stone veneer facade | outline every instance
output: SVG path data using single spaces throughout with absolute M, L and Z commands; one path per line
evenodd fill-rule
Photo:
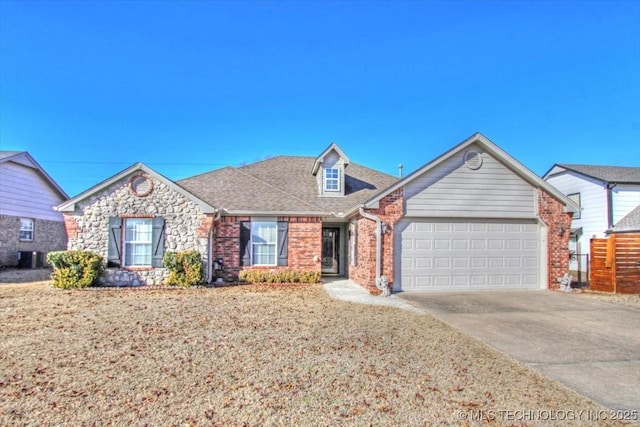
M 137 196 L 130 188 L 131 177 L 141 174 L 135 172 L 85 200 L 77 203 L 74 212 L 65 212 L 64 216 L 68 237 L 68 250 L 87 250 L 95 252 L 107 259 L 109 218 L 116 216 L 124 218 L 146 217 L 150 218 L 160 216 L 165 219 L 165 251 L 179 251 L 196 250 L 202 255 L 203 267 L 207 272 L 208 239 L 213 222 L 213 218 L 204 214 L 197 204 L 164 183 L 145 174 L 152 184 L 152 191 L 146 196 Z M 106 268 L 99 280 L 100 285 L 123 286 L 154 285 L 163 284 L 169 275 L 165 268 Z
M 61 221 L 54 221 L 34 218 L 34 233 L 32 241 L 23 241 L 19 239 L 20 221 L 21 217 L 6 215 L 0 215 L 0 266 L 8 266 L 13 267 L 19 264 L 18 253 L 22 251 L 31 252 L 43 252 L 43 262 L 46 264 L 46 253 L 53 251 L 64 250 L 66 246 L 67 236 L 64 223 Z

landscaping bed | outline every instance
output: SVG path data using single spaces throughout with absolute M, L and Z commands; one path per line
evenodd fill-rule
M 45 282 L 28 286 L 0 286 L 0 425 L 222 425 L 226 426 L 299 425 L 584 425 L 586 420 L 508 419 L 499 411 L 546 411 L 550 414 L 599 411 L 603 408 L 559 384 L 545 378 L 483 344 L 464 335 L 432 317 L 391 308 L 353 304 L 328 298 L 321 285 L 275 286 L 244 286 L 215 288 L 84 291 L 55 289 Z M 470 420 L 474 413 L 485 419 Z M 598 425 L 615 425 L 611 420 Z

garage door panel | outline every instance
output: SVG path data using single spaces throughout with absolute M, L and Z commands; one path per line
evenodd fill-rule
M 486 240 L 475 239 L 471 239 L 471 249 L 474 250 L 482 250 L 482 251 L 486 250 L 487 244 Z
M 471 267 L 475 269 L 483 269 L 487 267 L 487 259 L 483 257 L 482 258 L 474 257 L 470 259 L 471 261 Z
M 522 240 L 508 239 L 510 240 L 506 240 L 506 248 L 509 250 L 521 250 L 523 246 L 524 242 Z
M 414 268 L 419 269 L 429 269 L 433 268 L 433 259 L 431 258 L 416 258 L 415 261 Z
M 491 239 L 488 242 L 488 249 L 491 251 L 500 250 L 504 250 L 504 246 L 505 242 L 503 240 Z
M 451 231 L 452 225 L 453 224 L 447 223 L 436 223 L 434 226 L 434 231 L 437 233 L 444 233 L 442 232 L 448 233 Z
M 397 273 L 396 282 L 403 290 L 492 289 L 539 288 L 540 244 L 539 227 L 534 221 L 528 222 L 489 220 L 482 219 L 474 220 L 465 219 L 458 221 L 405 220 L 395 229 L 400 231 L 396 236 L 398 242 L 401 270 Z
M 489 268 L 494 269 L 503 269 L 504 267 L 504 259 L 502 258 L 488 257 L 490 258 L 487 258 L 489 264 Z
M 521 268 L 524 261 L 520 258 L 512 257 L 507 257 L 506 260 L 505 266 L 508 268 Z
M 469 267 L 470 259 L 468 258 L 453 258 L 452 261 L 452 267 L 457 270 L 462 269 L 468 269 Z

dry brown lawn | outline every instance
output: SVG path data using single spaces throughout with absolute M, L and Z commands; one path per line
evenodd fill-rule
M 136 290 L 132 289 L 57 290 L 45 282 L 31 285 L 0 285 L 0 425 L 53 425 L 223 425 L 227 426 L 298 425 L 322 426 L 353 425 L 423 426 L 428 425 L 585 425 L 585 420 L 521 420 L 505 418 L 499 411 L 530 411 L 553 414 L 557 411 L 603 410 L 592 402 L 427 315 L 419 315 L 393 308 L 360 305 L 330 299 L 321 286 L 276 287 L 252 286 L 218 288 Z M 468 420 L 475 415 L 485 415 L 485 420 Z

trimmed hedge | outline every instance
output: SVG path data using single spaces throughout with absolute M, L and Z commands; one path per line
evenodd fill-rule
M 286 270 L 280 271 L 254 270 L 241 270 L 239 273 L 239 277 L 240 281 L 252 283 L 292 283 L 313 284 L 321 282 L 321 274 L 317 271 L 290 271 Z
M 47 261 L 54 269 L 51 277 L 53 286 L 64 289 L 73 288 L 83 288 L 93 285 L 102 271 L 103 265 L 103 257 L 91 251 L 71 250 L 69 251 L 56 251 L 47 253 Z
M 168 285 L 176 285 L 184 287 L 188 287 L 201 284 L 203 282 L 202 269 L 202 262 L 200 253 L 194 250 L 193 251 L 175 252 L 166 252 L 163 257 L 163 266 L 169 270 L 169 276 L 166 283 Z

